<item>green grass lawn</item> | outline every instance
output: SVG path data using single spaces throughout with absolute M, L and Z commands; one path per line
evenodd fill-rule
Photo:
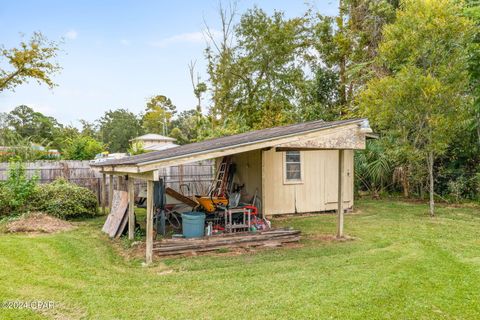
M 303 247 L 260 251 L 237 256 L 205 256 L 159 260 L 150 268 L 141 267 L 141 260 L 125 260 L 101 231 L 102 218 L 80 223 L 78 228 L 72 231 L 50 235 L 0 235 L 0 300 L 53 300 L 56 308 L 39 312 L 24 310 L 0 309 L 0 319 L 246 319 L 476 319 L 480 318 L 480 207 L 440 207 L 436 218 L 428 218 L 426 205 L 409 203 L 381 201 L 364 201 L 357 204 L 357 213 L 346 216 L 345 231 L 356 240 L 343 242 L 320 241 L 322 235 L 335 233 L 335 215 L 318 215 L 274 220 L 275 225 L 290 225 L 304 232 Z

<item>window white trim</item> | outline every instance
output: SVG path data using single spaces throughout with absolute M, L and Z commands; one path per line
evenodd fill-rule
M 286 184 L 303 184 L 304 182 L 304 155 L 302 151 L 297 151 L 299 154 L 300 160 L 299 165 L 300 163 L 300 179 L 287 179 L 287 162 L 286 158 L 289 151 L 284 151 L 283 153 L 282 151 L 283 175 L 283 183 Z

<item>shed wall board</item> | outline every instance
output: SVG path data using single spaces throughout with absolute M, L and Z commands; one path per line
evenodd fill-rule
M 283 164 L 285 152 L 278 152 L 273 149 L 264 152 L 265 162 L 264 174 L 265 178 L 264 182 L 265 186 L 263 204 L 266 215 L 293 213 L 304 213 L 331 210 L 335 210 L 337 205 L 338 181 L 338 150 L 331 150 L 301 151 L 302 164 L 304 172 L 303 182 L 296 184 L 285 184 L 283 180 L 284 172 L 284 168 Z M 345 150 L 345 168 L 346 172 L 345 177 L 344 201 L 346 209 L 353 206 L 353 150 Z
M 236 173 L 235 182 L 241 184 L 245 184 L 245 187 L 242 192 L 242 197 L 243 195 L 245 201 L 250 201 L 254 194 L 257 189 L 257 197 L 261 197 L 262 191 L 262 167 L 261 150 L 255 150 L 253 151 L 233 155 L 232 158 L 233 163 L 235 163 L 236 167 Z

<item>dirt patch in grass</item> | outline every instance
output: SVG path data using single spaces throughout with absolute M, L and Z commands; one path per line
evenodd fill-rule
M 7 223 L 6 227 L 6 231 L 12 233 L 30 233 L 34 234 L 43 233 L 53 233 L 70 230 L 74 228 L 72 224 L 68 222 L 39 212 L 34 212 L 36 213 L 31 213 L 11 222 Z
M 124 259 L 129 260 L 140 258 L 144 258 L 145 256 L 145 242 L 141 241 L 134 241 L 131 243 L 127 245 L 126 244 L 121 242 L 121 239 L 115 239 L 112 243 L 115 250 L 118 254 L 124 258 Z

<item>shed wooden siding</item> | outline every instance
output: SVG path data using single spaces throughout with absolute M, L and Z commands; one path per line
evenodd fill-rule
M 243 200 L 248 201 L 252 199 L 257 189 L 257 198 L 261 198 L 262 190 L 262 158 L 261 150 L 255 150 L 253 151 L 237 154 L 232 157 L 232 161 L 236 164 L 236 173 L 235 182 L 241 184 L 245 184 L 245 187 L 242 193 L 243 197 Z
M 296 184 L 284 184 L 284 168 L 283 164 L 285 152 L 279 152 L 272 149 L 263 153 L 265 159 L 264 176 L 266 189 L 263 194 L 263 199 L 264 214 L 268 215 L 292 213 L 302 213 L 335 210 L 337 206 L 338 186 L 338 150 L 327 150 L 301 151 L 302 163 L 304 176 L 302 183 Z M 349 208 L 353 206 L 353 150 L 345 150 L 345 165 L 346 173 L 345 178 L 344 201 L 345 207 Z

